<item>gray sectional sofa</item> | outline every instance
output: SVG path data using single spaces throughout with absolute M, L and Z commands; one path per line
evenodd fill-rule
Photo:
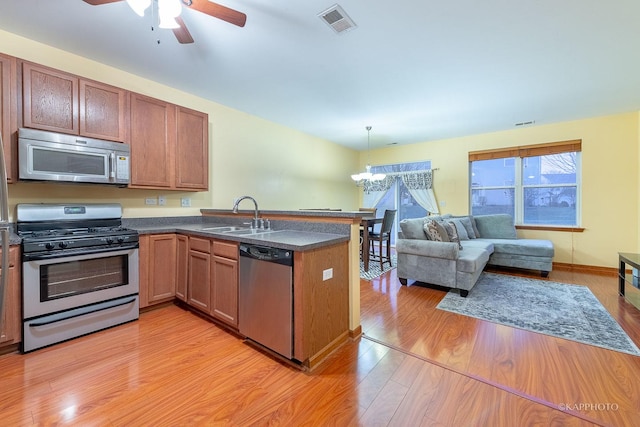
M 396 242 L 397 260 L 397 275 L 403 285 L 407 285 L 407 279 L 459 289 L 461 296 L 466 297 L 487 264 L 491 265 L 540 270 L 542 276 L 546 277 L 551 270 L 554 253 L 553 243 L 548 240 L 518 239 L 513 219 L 510 215 L 496 214 L 492 215 L 455 217 L 451 215 L 433 216 L 404 220 L 400 222 L 400 231 Z

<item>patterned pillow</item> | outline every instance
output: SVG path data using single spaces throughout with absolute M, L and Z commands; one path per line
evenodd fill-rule
M 469 236 L 466 230 L 466 229 L 462 223 L 459 219 L 452 219 L 448 221 L 455 226 L 457 230 L 458 234 L 460 240 L 469 240 Z
M 454 242 L 459 244 L 458 245 L 459 250 L 462 250 L 463 248 L 460 242 L 460 239 L 458 235 L 456 226 L 453 223 L 444 221 L 446 222 L 441 222 L 444 227 L 447 233 L 450 242 Z
M 449 242 L 449 240 L 447 232 L 443 225 L 437 221 L 431 220 L 427 220 L 424 225 L 424 231 L 427 236 L 429 240 L 445 242 Z

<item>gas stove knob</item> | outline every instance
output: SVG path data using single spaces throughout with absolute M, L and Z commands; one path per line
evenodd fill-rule
M 123 236 L 119 236 L 117 239 L 118 243 L 122 244 L 124 241 L 125 240 Z
M 114 242 L 113 238 L 109 237 L 107 237 L 106 240 L 107 244 L 109 244 L 109 245 L 113 243 Z
M 68 243 L 64 241 L 60 241 L 62 242 L 59 242 L 58 247 L 59 245 L 59 248 L 63 249 L 67 247 L 68 245 Z
M 45 244 L 45 248 L 48 250 L 50 250 L 54 249 L 55 245 L 52 243 L 50 242 L 48 242 Z

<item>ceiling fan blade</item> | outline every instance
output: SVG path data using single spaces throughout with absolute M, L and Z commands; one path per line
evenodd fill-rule
M 191 5 L 187 6 L 185 2 L 185 6 L 211 16 L 225 21 L 240 27 L 244 27 L 246 20 L 246 15 L 243 13 L 216 3 L 213 3 L 207 0 L 191 0 Z
M 96 6 L 110 3 L 124 1 L 122 0 L 83 0 L 87 3 L 91 5 Z
M 180 16 L 174 18 L 180 27 L 172 30 L 177 39 L 180 44 L 186 44 L 193 43 L 194 41 L 184 22 Z

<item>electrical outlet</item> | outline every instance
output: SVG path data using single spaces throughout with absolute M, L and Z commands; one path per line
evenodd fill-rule
M 328 268 L 330 269 L 323 270 L 323 281 L 329 280 L 329 279 L 333 278 L 333 268 Z
M 157 205 L 157 199 L 154 197 L 148 197 L 146 198 L 145 199 L 145 204 L 148 205 Z
M 191 205 L 191 199 L 188 197 L 185 197 L 181 198 L 181 206 L 184 207 L 190 207 Z
M 158 205 L 163 206 L 167 205 L 166 204 L 166 196 L 162 195 L 160 196 L 158 196 Z

